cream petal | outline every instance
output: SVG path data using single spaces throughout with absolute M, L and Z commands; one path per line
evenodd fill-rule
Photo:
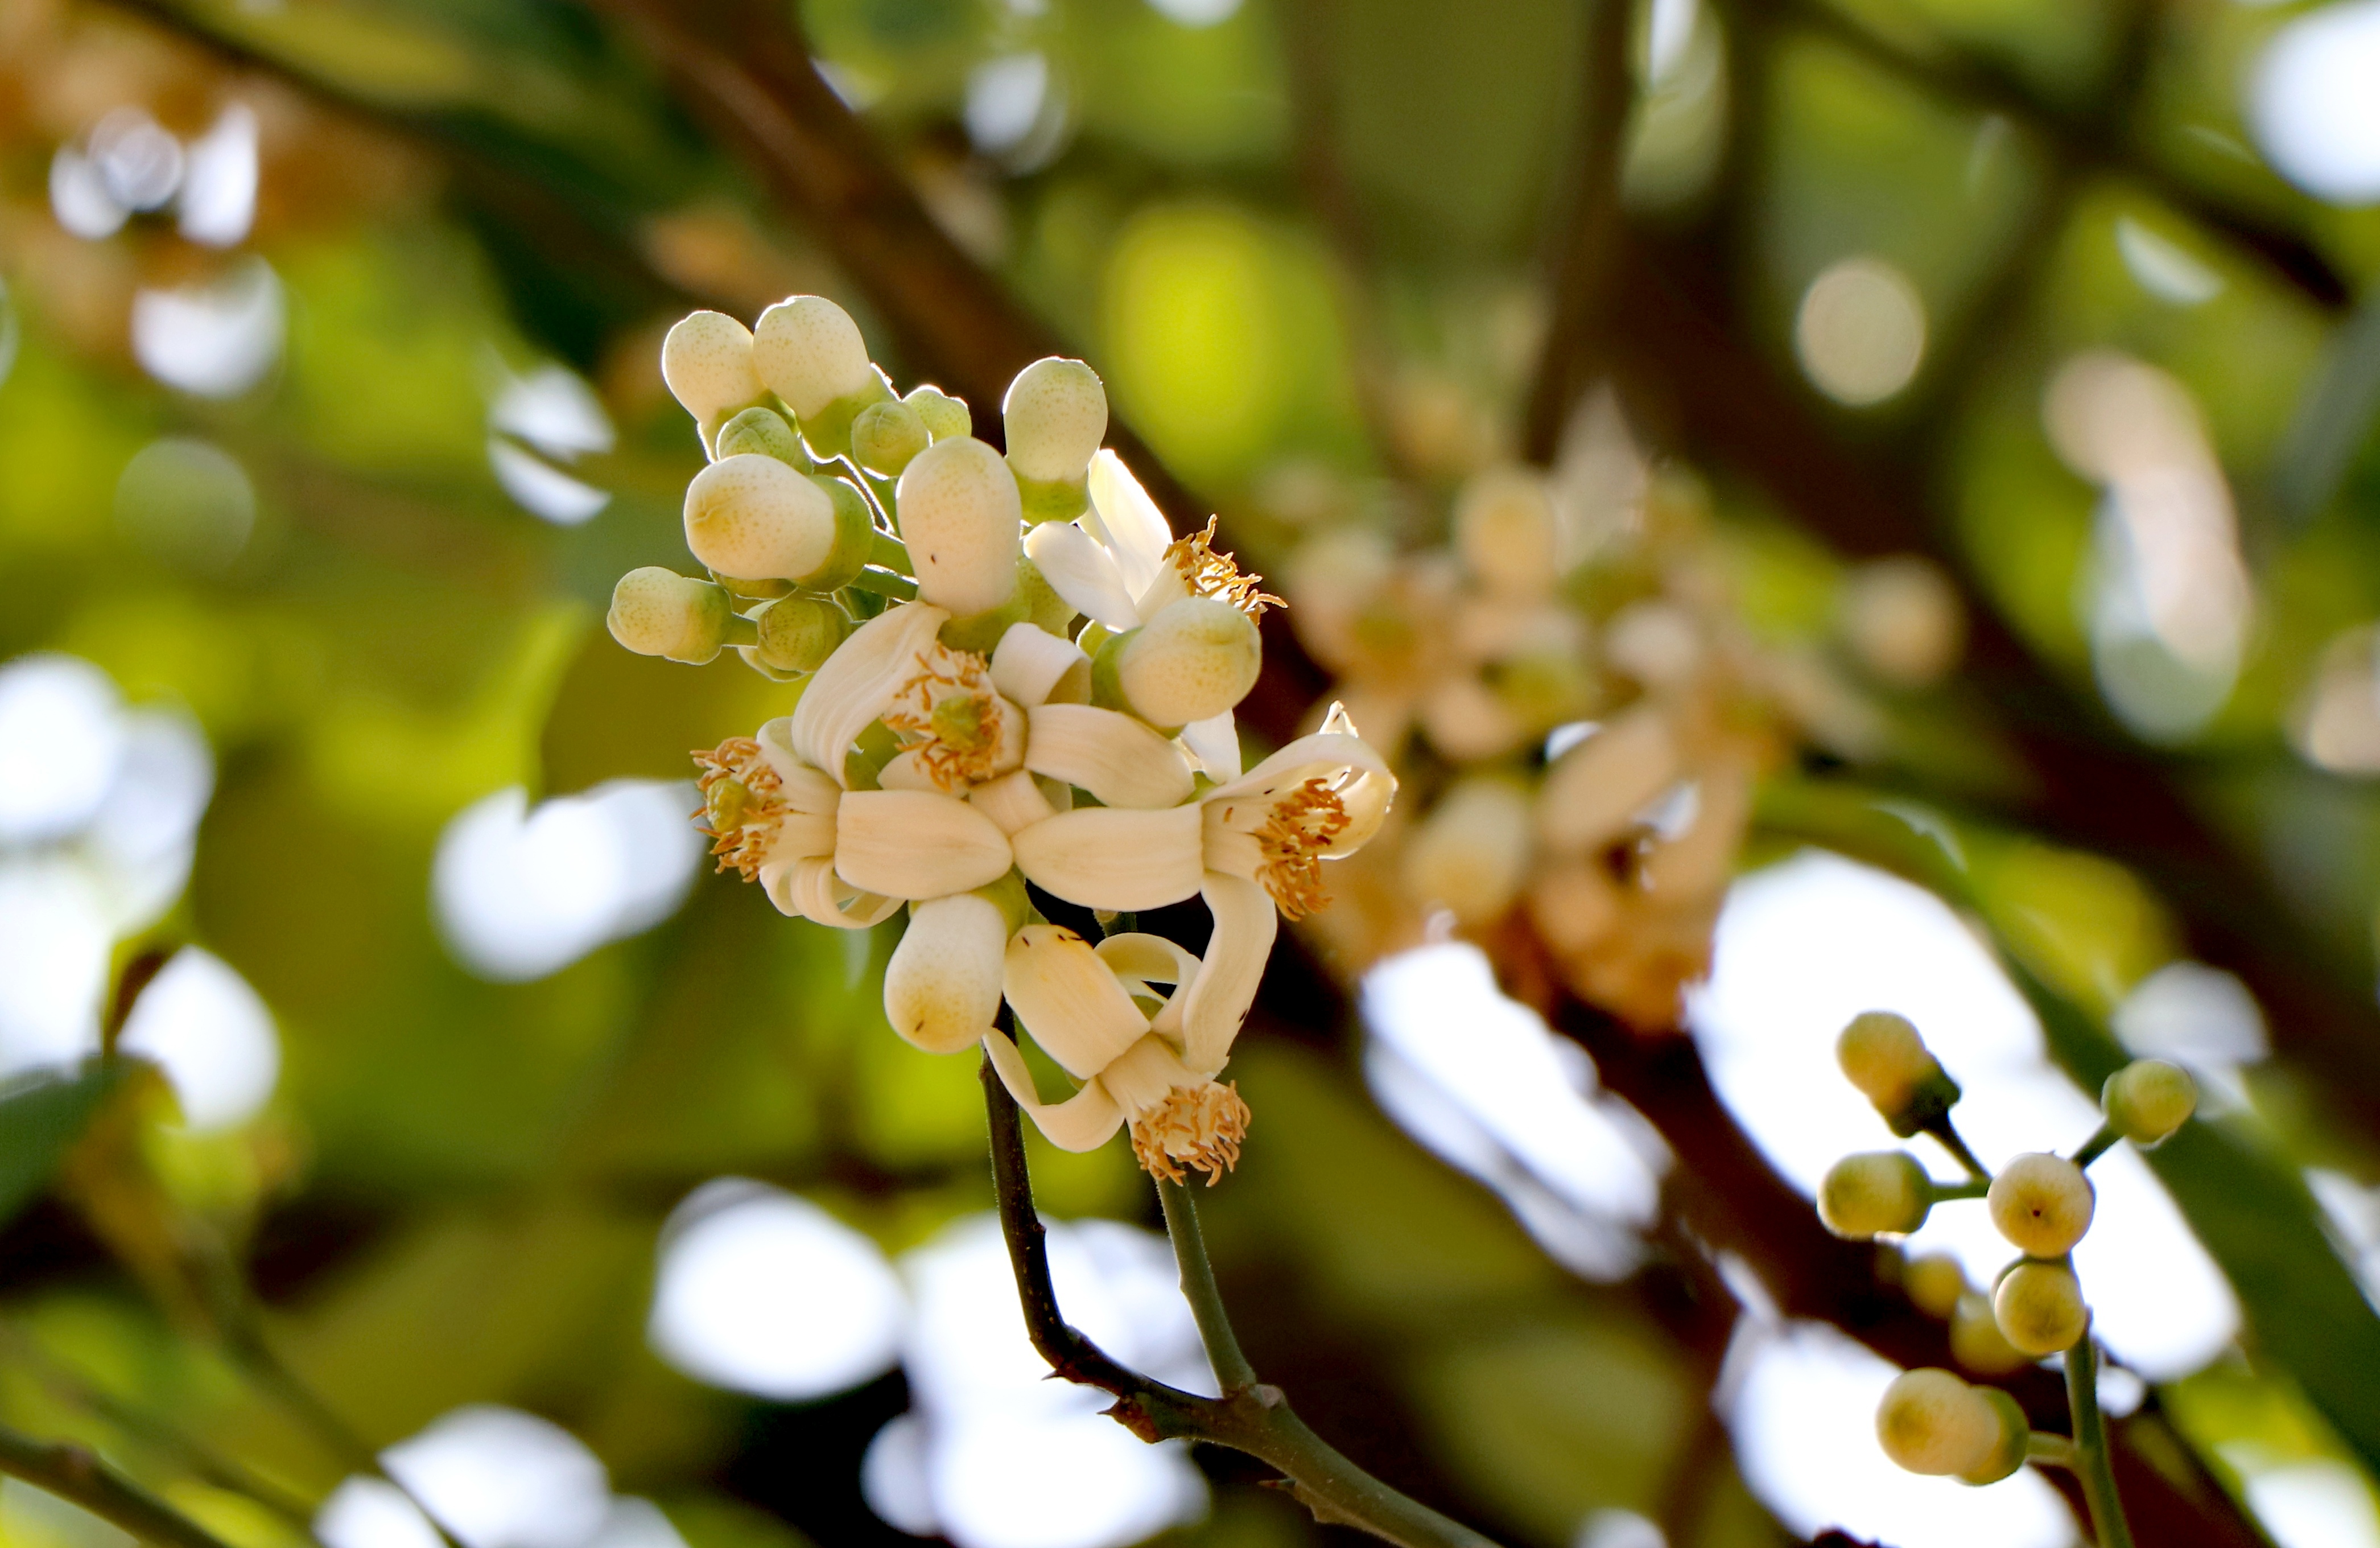
M 883 999 L 887 1017 L 898 1036 L 926 1052 L 940 1054 L 959 1052 L 978 1042 L 990 1030 L 1001 1003 L 1007 926 L 999 907 L 971 893 L 931 899 L 918 905 L 884 972 Z
M 923 791 L 847 791 L 839 802 L 834 865 L 836 873 L 852 885 L 887 896 L 913 899 L 931 898 L 990 884 L 1011 869 L 1010 840 L 989 818 L 956 798 Z
M 1185 1002 L 1182 1022 L 1183 1061 L 1189 1069 L 1210 1076 L 1221 1068 L 1256 998 L 1279 928 L 1279 918 L 1270 896 L 1257 883 L 1233 875 L 1208 873 L 1201 889 L 1214 921 L 1213 933 L 1198 974 L 1186 992 L 1176 996 Z
M 1678 779 L 1681 766 L 1679 750 L 1666 714 L 1647 705 L 1621 716 L 1562 755 L 1548 771 L 1538 793 L 1536 814 L 1537 834 L 1555 851 L 1572 852 L 1592 847 L 1620 835 L 1638 812 Z
M 1116 453 L 1103 449 L 1093 457 L 1087 477 L 1088 494 L 1127 591 L 1135 597 L 1147 590 L 1164 564 L 1164 555 L 1174 537 L 1163 514 Z
M 834 848 L 835 825 L 833 814 L 792 811 L 783 815 L 762 859 L 763 866 L 787 864 L 799 859 L 832 856 Z
M 1069 672 L 1087 672 L 1090 659 L 1073 643 L 1025 621 L 1010 626 L 991 655 L 990 667 L 992 684 L 1004 698 L 1027 708 L 1044 703 Z
M 1367 774 L 1389 775 L 1389 767 L 1378 752 L 1351 731 L 1326 730 L 1297 738 L 1265 759 L 1241 777 L 1208 793 L 1205 799 L 1210 800 L 1293 786 L 1318 774 L 1342 769 Z
M 917 672 L 918 660 L 949 616 L 944 610 L 921 602 L 909 602 L 888 611 L 856 628 L 810 678 L 790 719 L 786 740 L 796 757 L 847 786 L 845 762 L 848 750 L 864 729 L 884 713 L 897 690 Z
M 1201 966 L 1199 957 L 1172 941 L 1151 934 L 1129 932 L 1107 936 L 1096 948 L 1102 960 L 1120 976 L 1131 980 L 1127 987 L 1155 982 L 1173 984 L 1175 990 L 1151 1019 L 1151 1030 L 1179 1042 L 1188 989 L 1196 982 Z
M 1030 770 L 1083 787 L 1109 807 L 1148 809 L 1172 807 L 1189 798 L 1194 788 L 1193 776 L 1177 746 L 1139 721 L 1118 712 L 1088 705 L 1044 704 L 1031 708 L 1025 762 Z
M 1187 899 L 1198 890 L 1203 872 L 1201 814 L 1195 805 L 1152 811 L 1099 808 L 1062 812 L 1018 832 L 1013 840 L 1017 865 L 1028 880 L 1063 900 L 1088 908 L 1134 912 Z
M 971 805 L 990 819 L 1002 832 L 1011 835 L 1054 814 L 1056 810 L 1044 795 L 1031 772 L 1021 769 L 973 788 L 967 798 Z
M 832 816 L 842 788 L 831 776 L 802 760 L 793 750 L 790 717 L 779 717 L 765 724 L 755 736 L 764 760 L 778 775 L 782 786 L 779 793 L 793 811 Z
M 1263 825 L 1274 800 L 1314 778 L 1322 778 L 1339 798 L 1349 821 L 1330 845 L 1318 852 L 1321 858 L 1339 858 L 1357 850 L 1380 828 L 1398 785 L 1379 753 L 1350 731 L 1328 729 L 1295 740 L 1239 778 L 1207 793 L 1201 799 L 1211 810 L 1222 812 L 1224 825 L 1240 832 L 1253 832 Z M 1209 864 L 1235 874 L 1244 873 L 1236 864 L 1219 864 L 1210 859 Z
M 941 787 L 925 767 L 917 750 L 912 750 L 896 754 L 879 771 L 878 783 L 880 789 L 905 791 L 941 792 Z
M 1237 778 L 1242 774 L 1242 751 L 1232 710 L 1226 710 L 1214 716 L 1184 725 L 1180 738 L 1209 778 L 1222 784 Z
M 1116 630 L 1136 628 L 1141 620 L 1111 551 L 1075 523 L 1050 522 L 1036 527 L 1024 537 L 1025 550 L 1051 589 L 1079 611 Z
M 1065 927 L 1029 923 L 1007 942 L 1002 982 L 1009 1005 L 1038 1043 L 1078 1079 L 1093 1078 L 1116 1056 L 1148 1032 L 1149 1024 L 1112 969 L 1083 938 Z
M 860 891 L 837 878 L 831 857 L 813 857 L 777 866 L 763 866 L 759 877 L 768 896 L 782 912 L 838 929 L 867 929 L 881 922 L 899 908 L 902 900 Z
M 1211 1078 L 1189 1067 L 1164 1039 L 1152 1035 L 1140 1040 L 1111 1063 L 1100 1080 L 1126 1116 L 1135 1116 L 1162 1105 L 1173 1090 L 1202 1086 Z
M 1056 1147 L 1076 1152 L 1093 1150 L 1114 1135 L 1124 1120 L 1122 1109 L 1097 1080 L 1092 1080 L 1069 1099 L 1054 1104 L 1041 1102 L 1021 1052 L 1005 1037 L 994 1031 L 983 1039 L 986 1051 L 1009 1094 Z

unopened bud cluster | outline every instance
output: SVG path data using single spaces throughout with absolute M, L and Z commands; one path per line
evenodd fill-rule
M 1003 403 L 1006 454 L 974 437 L 965 404 L 930 385 L 897 396 L 849 316 L 826 298 L 796 297 L 768 310 L 754 327 L 703 311 L 674 327 L 663 346 L 664 380 L 697 422 L 708 460 L 685 494 L 685 540 L 706 576 L 639 568 L 616 586 L 609 628 L 628 650 L 699 664 L 733 647 L 756 671 L 801 686 L 788 714 L 699 756 L 706 830 L 722 865 L 760 884 L 780 910 L 838 928 L 868 929 L 906 907 L 909 925 L 885 972 L 884 1009 L 900 1036 L 931 1053 L 983 1047 L 1015 1098 L 1058 1145 L 1087 1150 L 1127 1127 L 1142 1164 L 1174 1181 L 1194 1168 L 1214 1180 L 1235 1162 L 1249 1115 L 1234 1086 L 1219 1080 L 1283 918 L 1322 907 L 1321 865 L 1359 849 L 1384 823 L 1397 781 L 1337 708 L 1316 731 L 1245 770 L 1233 714 L 1262 667 L 1257 617 L 1277 603 L 1203 532 L 1180 538 L 1105 440 L 1108 405 L 1099 377 L 1081 360 L 1043 360 L 1018 374 Z M 1203 958 L 1159 936 L 1125 931 L 1093 943 L 1041 917 L 1029 888 L 1106 917 L 1204 897 L 1215 924 Z M 1002 1005 L 1080 1088 L 1044 1103 L 1014 1043 L 993 1027 Z
M 1900 1151 L 1849 1155 L 1829 1170 L 1818 1191 L 1820 1218 L 1839 1236 L 1863 1239 L 1914 1232 L 1945 1200 L 1983 1198 L 1996 1230 L 2021 1255 L 2002 1269 L 1987 1294 L 1971 1286 L 1955 1259 L 1925 1255 L 1906 1264 L 1903 1285 L 1919 1308 L 1949 1322 L 1952 1354 L 1977 1375 L 2004 1375 L 2087 1339 L 2092 1317 L 2070 1256 L 2093 1225 L 2097 1199 L 2085 1167 L 2120 1138 L 2144 1147 L 2161 1143 L 2188 1121 L 2195 1107 L 2195 1089 L 2185 1070 L 2159 1060 L 2134 1060 L 2107 1079 L 2102 1095 L 2107 1125 L 2072 1158 L 2044 1152 L 2021 1153 L 1988 1174 L 1959 1140 L 1950 1119 L 1961 1091 L 1906 1018 L 1880 1010 L 1855 1017 L 1837 1041 L 1838 1062 L 1844 1075 L 1902 1138 L 1924 1132 L 1940 1140 L 1973 1176 L 1964 1183 L 1938 1183 L 1914 1155 Z M 1905 1373 L 1888 1392 L 1876 1421 L 1887 1454 L 1912 1471 L 1957 1475 L 1977 1483 L 2007 1475 L 2025 1456 L 2021 1433 L 2011 1459 L 1978 1402 L 2006 1397 L 1990 1388 L 1973 1388 L 1946 1371 Z

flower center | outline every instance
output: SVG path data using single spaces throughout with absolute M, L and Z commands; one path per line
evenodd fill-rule
M 1225 1084 L 1208 1079 L 1197 1085 L 1172 1088 L 1154 1105 L 1134 1117 L 1130 1125 L 1133 1147 L 1139 1164 L 1152 1175 L 1178 1184 L 1185 1181 L 1184 1166 L 1205 1173 L 1210 1188 L 1236 1164 L 1250 1120 L 1249 1109 L 1236 1092 L 1236 1083 Z
M 936 642 L 917 653 L 918 669 L 900 689 L 881 719 L 888 727 L 915 741 L 918 763 L 939 787 L 949 793 L 993 778 L 1004 731 L 1002 703 L 990 681 L 986 659 L 971 652 L 956 652 Z
M 1343 803 L 1329 776 L 1318 775 L 1276 798 L 1270 805 L 1263 826 L 1255 835 L 1264 858 L 1257 878 L 1275 900 L 1284 917 L 1293 920 L 1326 906 L 1329 900 L 1321 883 L 1320 858 L 1352 823 Z
M 1190 593 L 1218 599 L 1240 609 L 1253 618 L 1260 617 L 1268 606 L 1285 605 L 1281 599 L 1258 590 L 1261 575 L 1241 574 L 1232 556 L 1213 548 L 1219 520 L 1211 516 L 1206 530 L 1175 542 L 1165 550 L 1163 560 L 1176 570 Z
M 699 831 L 715 840 L 710 852 L 719 857 L 719 871 L 735 870 L 746 881 L 755 880 L 788 808 L 782 793 L 782 779 L 766 761 L 758 742 L 747 737 L 724 740 L 716 750 L 693 753 L 693 760 L 702 771 L 698 781 L 705 806 L 696 814 Z

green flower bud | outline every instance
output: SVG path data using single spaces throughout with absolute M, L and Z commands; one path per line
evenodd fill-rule
M 1955 1475 L 1971 1485 L 1986 1485 L 2013 1475 L 2027 1461 L 2032 1433 L 2030 1420 L 2014 1397 L 1998 1387 L 1983 1386 L 1972 1388 L 1992 1407 L 1998 1427 L 1998 1438 L 1985 1460 Z
M 1081 487 L 1090 463 L 1104 437 L 1110 410 L 1100 377 L 1087 364 L 1079 360 L 1048 358 L 1029 365 L 1014 379 L 1002 406 L 1008 458 L 1020 481 Z
M 1903 1372 L 1889 1384 L 1878 1407 L 1876 1421 L 1878 1441 L 1889 1458 L 1907 1471 L 1930 1476 L 1956 1476 L 1989 1464 L 1999 1444 L 2001 1422 L 1998 1409 L 1976 1389 L 1950 1371 L 1933 1367 Z
M 725 643 L 735 617 L 727 591 L 715 584 L 682 576 L 662 567 L 645 567 L 630 572 L 616 582 L 606 621 L 609 631 L 620 644 L 637 653 L 699 664 L 715 657 Z
M 1115 710 L 1128 714 L 1133 713 L 1121 686 L 1119 668 L 1124 651 L 1140 631 L 1136 628 L 1111 634 L 1104 627 L 1095 622 L 1087 626 L 1075 643 L 1091 656 L 1090 701 L 1095 706 Z
M 1004 603 L 985 612 L 950 618 L 938 632 L 939 641 L 952 650 L 964 651 L 989 657 L 1007 630 L 1015 624 L 1029 619 L 1030 603 L 1020 586 Z
M 1029 620 L 1046 632 L 1062 639 L 1066 638 L 1074 619 L 1079 616 L 1076 608 L 1055 591 L 1028 556 L 1020 555 L 1018 565 L 1018 591 L 1026 599 Z
M 752 616 L 759 633 L 755 651 L 761 664 L 779 673 L 804 674 L 818 669 L 855 627 L 847 614 L 830 600 L 801 596 L 788 596 L 771 603 Z
M 1921 1227 L 1931 1210 L 1932 1185 L 1921 1164 L 1904 1152 L 1858 1153 L 1842 1159 L 1830 1169 L 1821 1184 L 1818 1210 L 1829 1231 L 1845 1238 L 1864 1239 L 1882 1234 L 1906 1234 Z
M 972 435 L 971 416 L 965 403 L 931 385 L 920 385 L 910 392 L 903 401 L 918 413 L 933 441 Z
M 716 459 L 739 455 L 759 455 L 771 457 L 807 475 L 815 469 L 793 426 L 779 412 L 765 407 L 753 407 L 737 413 L 720 428 L 714 447 Z
M 1458 501 L 1453 521 L 1456 544 L 1468 568 L 1491 591 L 1514 597 L 1536 598 L 1551 595 L 1558 581 L 1555 511 L 1544 478 L 1526 469 L 1508 467 L 1487 469 L 1468 481 Z
M 843 309 L 825 298 L 803 295 L 773 306 L 762 314 L 753 337 L 753 362 L 761 380 L 793 409 L 807 442 L 821 457 L 832 458 L 848 448 L 850 424 L 862 408 L 892 396 L 889 385 L 871 361 L 857 326 Z
M 683 510 L 687 546 L 699 560 L 719 574 L 747 579 L 797 579 L 818 569 L 835 546 L 836 520 L 832 500 L 814 481 L 772 457 L 745 453 L 707 466 L 688 485 Z
M 1999 1330 L 1990 1298 L 1973 1291 L 1961 1296 L 1951 1316 L 1949 1340 L 1954 1357 L 1963 1368 L 1986 1375 L 2003 1375 L 2033 1364 L 2033 1359 L 2012 1346 Z
M 1903 1268 L 1902 1286 L 1912 1302 L 1931 1316 L 1948 1321 L 1970 1288 L 1962 1268 L 1956 1258 L 1941 1253 L 1928 1253 L 1911 1259 Z
M 2145 1150 L 2160 1143 L 2180 1128 L 2194 1113 L 2197 1096 L 2193 1080 L 2184 1069 L 2164 1060 L 2145 1059 L 2131 1062 L 2108 1078 L 2103 1088 L 2102 1103 L 2109 1124 L 2122 1136 Z
M 765 389 L 754 363 L 754 335 L 738 320 L 713 311 L 697 311 L 674 324 L 662 343 L 662 371 L 670 391 L 709 433 L 722 418 L 763 397 Z
M 960 616 L 990 611 L 1006 602 L 1016 589 L 1016 564 L 1021 553 L 1022 509 L 1014 478 L 997 451 L 969 436 L 937 442 L 908 463 L 897 485 L 901 535 L 915 567 L 920 598 Z
M 2088 1313 L 2076 1275 L 2064 1262 L 2026 1260 L 2016 1264 L 2002 1276 L 1993 1297 L 1993 1313 L 2000 1333 L 2013 1348 L 2038 1359 L 2071 1347 L 2087 1330 Z
M 1255 685 L 1262 662 L 1262 648 L 1256 623 L 1238 608 L 1211 597 L 1187 597 L 1169 603 L 1137 630 L 1116 660 L 1118 687 L 1133 713 L 1154 726 L 1177 726 L 1209 718 L 1235 706 Z
M 833 591 L 850 584 L 867 566 L 875 550 L 876 530 L 872 512 L 864 496 L 848 480 L 816 475 L 809 481 L 828 496 L 832 506 L 835 537 L 827 557 L 809 574 L 796 579 L 805 589 L 821 592 Z
M 1990 1186 L 1986 1200 L 1993 1223 L 2006 1239 L 2029 1256 L 2046 1259 L 2064 1256 L 2085 1235 L 2092 1221 L 2095 1205 L 2093 1188 L 2082 1168 L 2057 1155 L 2037 1152 L 2019 1155 L 2002 1168 Z
M 922 418 L 905 402 L 895 400 L 869 404 L 853 421 L 851 438 L 853 455 L 863 468 L 882 477 L 897 477 L 910 461 L 931 444 L 932 438 Z
M 1948 1112 L 1961 1093 L 1927 1049 L 1912 1023 L 1893 1012 L 1873 1011 L 1855 1017 L 1838 1038 L 1837 1059 L 1846 1078 L 1869 1099 L 1898 1136 L 1908 1137 Z

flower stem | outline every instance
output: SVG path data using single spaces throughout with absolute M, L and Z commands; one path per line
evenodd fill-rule
M 2073 1425 L 2073 1465 L 2088 1504 L 2098 1548 L 2133 1548 L 2133 1542 L 2114 1481 L 2107 1433 L 2096 1394 L 2096 1360 L 2095 1340 L 2089 1328 L 2065 1354 L 2064 1366 Z
M 2085 1168 L 2119 1142 L 2120 1136 L 2111 1124 L 2103 1124 L 2088 1141 L 2071 1157 L 2074 1165 Z
M 1945 1114 L 1924 1126 L 1922 1131 L 1936 1139 L 1970 1176 L 1987 1187 L 1992 1180 L 1992 1176 L 1964 1141 L 1949 1115 Z
M 157 1548 L 225 1548 L 213 1535 L 127 1478 L 86 1448 L 73 1444 L 42 1442 L 12 1430 L 0 1427 L 0 1470 L 77 1505 Z
M 1936 1202 L 1986 1198 L 1989 1190 L 1989 1184 L 1979 1179 L 1958 1183 L 1934 1182 L 1930 1184 L 1932 1196 Z
M 1225 1393 L 1218 1399 L 1189 1394 L 1125 1368 L 1064 1320 L 1056 1299 L 1042 1225 L 1033 1205 L 1019 1110 L 987 1057 L 979 1072 L 985 1088 L 996 1200 L 1029 1338 L 1058 1376 L 1106 1391 L 1118 1399 L 1107 1412 L 1145 1441 L 1185 1439 L 1224 1445 L 1264 1460 L 1286 1475 L 1292 1493 L 1322 1522 L 1355 1527 L 1402 1548 L 1496 1548 L 1491 1541 L 1374 1479 L 1319 1438 L 1293 1414 L 1282 1391 L 1257 1381 L 1223 1314 L 1187 1193 L 1169 1187 L 1162 1196 L 1187 1295 Z

